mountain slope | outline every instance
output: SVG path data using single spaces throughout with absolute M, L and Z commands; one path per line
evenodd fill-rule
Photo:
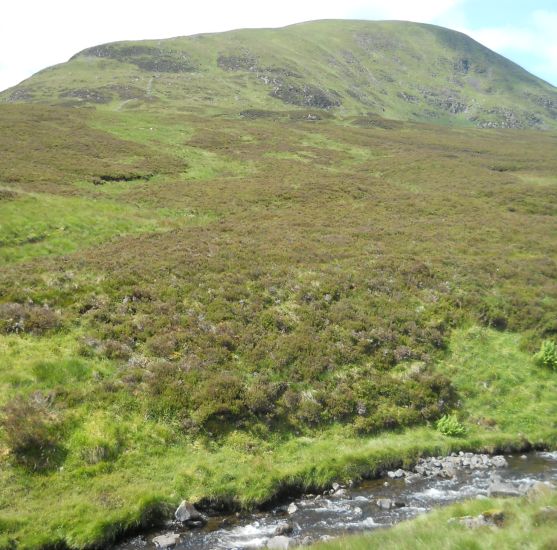
M 490 127 L 557 127 L 557 89 L 463 34 L 436 26 L 396 21 L 316 21 L 277 29 L 243 30 L 170 39 L 113 43 L 90 48 L 79 53 L 66 63 L 46 69 L 0 95 L 0 100 L 7 102 L 43 102 L 67 105 L 90 104 L 120 110 L 140 108 L 235 114 L 254 109 L 279 111 L 301 107 L 324 110 L 345 116 L 373 113 L 388 118 Z

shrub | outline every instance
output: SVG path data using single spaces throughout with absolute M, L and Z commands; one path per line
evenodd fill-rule
M 437 430 L 444 435 L 452 437 L 456 437 L 464 435 L 466 432 L 466 428 L 459 421 L 455 414 L 450 415 L 445 415 L 438 420 L 437 425 Z
M 267 415 L 273 412 L 276 407 L 276 401 L 286 389 L 286 384 L 282 383 L 273 383 L 264 378 L 256 381 L 246 388 L 244 400 L 249 411 L 257 415 Z
M 555 342 L 551 340 L 544 340 L 541 345 L 539 352 L 534 355 L 534 359 L 537 364 L 543 367 L 548 368 L 553 370 L 557 370 L 557 346 Z
M 3 408 L 0 423 L 5 433 L 5 440 L 17 463 L 31 470 L 38 471 L 55 467 L 64 454 L 57 438 L 57 423 L 53 416 L 48 412 L 46 406 L 38 400 L 26 400 L 19 397 L 14 399 Z
M 17 303 L 6 303 L 0 305 L 0 332 L 9 333 L 29 333 L 39 335 L 55 329 L 60 326 L 60 319 L 58 314 L 47 306 L 24 305 Z

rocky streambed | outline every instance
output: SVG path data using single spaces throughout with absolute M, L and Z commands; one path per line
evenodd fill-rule
M 271 548 L 279 549 L 295 547 L 349 533 L 384 528 L 426 512 L 437 506 L 467 499 L 503 496 L 520 496 L 539 489 L 541 483 L 549 485 L 557 484 L 557 452 L 539 452 L 522 455 L 494 456 L 460 452 L 450 456 L 420 459 L 412 469 L 387 471 L 378 479 L 366 481 L 357 486 L 334 484 L 322 494 L 308 494 L 265 512 L 242 515 L 206 517 L 188 503 L 182 503 L 176 514 L 177 520 L 168 523 L 165 529 L 136 537 L 116 546 L 118 550 L 173 548 L 177 550 Z M 470 527 L 475 527 L 477 522 L 497 521 L 497 518 L 470 518 Z

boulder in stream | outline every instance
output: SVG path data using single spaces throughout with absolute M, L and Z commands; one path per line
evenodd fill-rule
M 184 500 L 181 503 L 175 512 L 175 519 L 179 522 L 185 524 L 190 524 L 196 525 L 200 523 L 202 524 L 206 523 L 207 520 L 204 515 L 197 510 L 194 505 Z
M 292 522 L 288 521 L 288 522 L 278 525 L 274 533 L 275 536 L 283 536 L 287 535 L 292 534 L 294 530 L 294 526 Z
M 298 508 L 295 503 L 292 502 L 288 507 L 287 510 L 288 514 L 292 515 L 293 514 L 296 512 L 297 512 Z
M 395 508 L 399 508 L 404 507 L 407 505 L 403 502 L 397 501 L 387 498 L 380 498 L 376 500 L 376 503 L 378 507 L 384 510 L 389 510 Z
M 157 549 L 165 549 L 172 548 L 178 544 L 180 540 L 180 535 L 175 533 L 168 533 L 166 534 L 157 536 L 152 539 L 153 543 Z
M 499 468 L 507 467 L 508 466 L 508 462 L 507 461 L 503 456 L 500 455 L 492 457 L 491 462 L 494 467 Z
M 522 496 L 526 492 L 510 483 L 502 481 L 499 476 L 495 475 L 492 479 L 491 483 L 488 487 L 487 492 L 488 497 L 513 497 Z
M 349 499 L 350 497 L 350 493 L 344 488 L 340 488 L 330 495 L 331 497 L 340 498 L 344 498 Z

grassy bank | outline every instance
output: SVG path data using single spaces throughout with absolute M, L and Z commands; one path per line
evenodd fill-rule
M 509 499 L 489 499 L 466 502 L 440 509 L 411 521 L 402 523 L 390 529 L 362 536 L 348 537 L 325 543 L 312 546 L 312 550 L 352 550 L 391 549 L 395 550 L 446 549 L 514 549 L 551 550 L 557 546 L 557 493 L 548 492 L 531 498 Z M 502 524 L 496 527 L 482 527 L 478 529 L 471 529 L 453 521 L 464 516 L 478 516 L 479 514 L 492 515 L 496 514 L 503 517 Z
M 347 426 L 336 425 L 304 436 L 278 432 L 269 434 L 254 428 L 250 431 L 233 430 L 218 441 L 206 437 L 186 438 L 168 424 L 145 420 L 121 403 L 118 410 L 93 410 L 92 404 L 75 405 L 74 427 L 68 426 L 67 454 L 62 468 L 43 474 L 28 473 L 2 458 L 0 514 L 1 547 L 35 548 L 56 542 L 76 549 L 110 539 L 120 531 L 153 521 L 158 515 L 167 513 L 182 497 L 194 500 L 209 499 L 248 508 L 273 498 L 282 492 L 325 486 L 334 480 L 358 479 L 387 467 L 411 463 L 421 454 L 441 454 L 459 450 L 488 450 L 519 448 L 528 442 L 551 447 L 557 444 L 555 420 L 557 409 L 557 374 L 535 367 L 529 355 L 519 350 L 519 335 L 474 328 L 454 332 L 448 357 L 438 366 L 442 371 L 455 372 L 455 386 L 463 393 L 464 403 L 459 413 L 468 433 L 460 438 L 445 437 L 432 427 L 423 427 L 371 437 L 356 437 Z M 37 373 L 48 371 L 35 366 L 39 363 L 14 361 L 19 365 L 20 384 Z M 99 447 L 115 453 L 95 463 L 87 463 L 88 453 L 99 452 Z M 56 349 L 58 354 L 72 351 L 61 341 Z M 110 370 L 110 365 L 96 365 L 97 370 Z

